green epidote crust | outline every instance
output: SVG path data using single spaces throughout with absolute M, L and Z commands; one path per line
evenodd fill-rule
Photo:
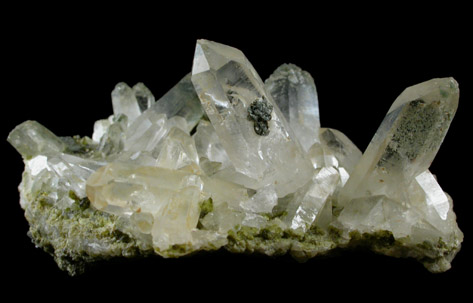
M 88 201 L 79 199 L 68 209 L 61 210 L 48 203 L 41 193 L 27 208 L 25 213 L 30 225 L 29 235 L 37 246 L 42 248 L 54 257 L 59 267 L 73 275 L 80 273 L 84 270 L 84 266 L 88 263 L 115 257 L 132 257 L 152 254 L 152 251 L 140 248 L 145 246 L 129 235 L 119 230 L 117 226 L 117 217 L 88 207 Z M 448 269 L 453 258 L 460 247 L 448 247 L 441 239 L 436 243 L 426 242 L 415 245 L 409 244 L 408 239 L 395 240 L 391 232 L 387 231 L 381 231 L 374 233 L 365 233 L 351 232 L 348 239 L 344 238 L 341 231 L 330 227 L 328 231 L 313 227 L 305 233 L 300 233 L 290 230 L 282 230 L 273 219 L 265 228 L 260 229 L 244 226 L 238 226 L 233 230 L 229 231 L 227 239 L 228 243 L 224 248 L 231 252 L 238 253 L 259 253 L 274 256 L 282 255 L 288 252 L 300 262 L 319 255 L 324 255 L 337 248 L 356 248 L 369 249 L 378 253 L 396 257 L 412 257 L 423 263 L 428 270 L 434 272 L 442 272 Z M 94 253 L 84 250 L 84 245 L 72 245 L 80 239 L 84 241 L 98 241 L 110 244 L 103 253 Z M 176 245 L 161 253 L 167 257 L 178 257 L 193 252 L 191 248 L 185 245 Z M 212 209 L 212 203 L 210 199 L 203 202 L 201 208 L 202 217 Z
M 75 200 L 72 206 L 66 209 L 62 210 L 50 204 L 45 193 L 41 193 L 32 201 L 28 205 L 25 211 L 25 215 L 30 225 L 28 234 L 36 245 L 52 255 L 60 268 L 67 271 L 72 275 L 83 272 L 85 264 L 91 262 L 118 256 L 131 257 L 150 253 L 140 250 L 137 241 L 121 231 L 117 227 L 117 217 L 91 208 L 88 199 L 79 199 L 72 191 L 69 196 Z M 85 250 L 86 245 L 73 244 L 87 242 L 94 243 L 107 243 L 107 253 L 94 252 L 90 250 Z
M 425 266 L 430 272 L 437 273 L 443 272 L 451 268 L 450 263 L 460 249 L 460 244 L 457 246 L 453 245 L 447 245 L 440 237 L 437 242 L 425 241 L 419 244 L 410 244 L 409 237 L 396 239 L 390 231 L 379 231 L 375 233 L 365 233 L 361 234 L 354 230 L 350 235 L 349 247 L 358 248 L 367 248 L 375 252 L 393 257 L 404 258 L 414 258 Z M 459 243 L 459 241 L 454 241 L 451 243 Z
M 87 198 L 81 199 L 71 190 L 68 197 L 75 201 L 71 206 L 65 209 L 60 209 L 49 200 L 47 192 L 29 193 L 30 200 L 25 206 L 25 216 L 31 226 L 28 233 L 35 245 L 53 256 L 60 269 L 67 271 L 71 276 L 83 272 L 85 265 L 97 261 L 120 257 L 148 256 L 157 253 L 165 257 L 178 257 L 196 252 L 192 247 L 185 245 L 174 245 L 165 251 L 155 252 L 145 243 L 120 229 L 119 217 L 91 208 Z M 291 230 L 284 230 L 279 226 L 281 213 L 277 215 L 277 206 L 273 213 L 266 216 L 269 221 L 265 227 L 260 229 L 244 226 L 237 226 L 228 232 L 226 250 L 236 253 L 258 253 L 274 256 L 290 253 L 296 260 L 305 261 L 310 258 L 332 252 L 336 249 L 368 249 L 381 254 L 396 257 L 409 257 L 417 259 L 431 272 L 442 272 L 448 270 L 455 255 L 460 249 L 460 245 L 448 244 L 441 239 L 434 243 L 427 241 L 420 244 L 412 244 L 408 238 L 396 239 L 390 231 L 381 231 L 361 234 L 355 231 L 347 234 L 331 225 L 327 231 L 314 226 L 305 233 Z M 69 145 L 67 153 L 85 155 L 96 157 L 90 138 L 60 138 Z M 200 202 L 200 220 L 213 211 L 213 200 L 209 199 Z M 219 248 L 208 245 L 200 250 L 215 250 Z M 336 218 L 342 209 L 334 209 L 333 214 Z M 199 219 L 197 229 L 204 229 Z M 103 247 L 93 250 L 94 245 Z M 459 241 L 450 241 L 447 243 L 459 243 Z
M 355 249 L 370 250 L 388 256 L 400 258 L 414 258 L 423 264 L 425 268 L 434 273 L 444 272 L 450 268 L 450 263 L 461 248 L 457 246 L 448 246 L 441 238 L 435 243 L 428 241 L 418 244 L 410 244 L 408 238 L 395 239 L 391 231 L 382 230 L 372 233 L 360 233 L 356 231 L 351 232 L 348 238 L 344 238 L 341 231 L 331 226 L 328 231 L 312 227 L 307 233 L 303 234 L 288 230 L 282 230 L 274 224 L 260 230 L 250 227 L 242 227 L 237 231 L 229 231 L 227 250 L 237 253 L 245 252 L 250 253 L 257 252 L 268 255 L 282 255 L 288 252 L 297 260 L 302 262 L 319 255 L 324 255 L 335 249 Z

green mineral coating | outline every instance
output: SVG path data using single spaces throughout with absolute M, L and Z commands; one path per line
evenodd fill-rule
M 75 202 L 73 205 L 74 208 L 77 208 L 81 210 L 84 210 L 90 207 L 90 201 L 87 197 L 83 198 L 79 198 L 75 193 L 75 192 L 71 190 L 68 195 L 69 197 L 70 198 L 74 200 Z
M 81 199 L 70 190 L 69 195 L 75 202 L 72 207 L 62 210 L 47 202 L 47 193 L 39 193 L 33 201 L 26 207 L 25 215 L 30 224 L 29 235 L 37 246 L 42 248 L 54 257 L 59 267 L 73 275 L 81 273 L 87 264 L 93 262 L 114 257 L 130 257 L 153 254 L 150 250 L 143 249 L 144 245 L 130 235 L 117 228 L 117 217 L 91 208 L 80 208 Z M 228 232 L 228 243 L 223 247 L 228 251 L 238 253 L 258 253 L 275 256 L 290 253 L 296 260 L 303 261 L 318 255 L 326 254 L 337 248 L 368 248 L 376 252 L 395 257 L 413 257 L 420 261 L 428 269 L 433 272 L 440 272 L 448 269 L 449 263 L 457 251 L 459 247 L 450 247 L 441 239 L 435 243 L 427 241 L 417 245 L 409 243 L 408 239 L 395 239 L 390 231 L 381 231 L 373 233 L 350 232 L 348 238 L 344 238 L 342 231 L 332 226 L 326 230 L 313 226 L 305 233 L 291 230 L 284 230 L 276 223 L 276 219 L 270 219 L 266 226 L 260 229 L 246 226 L 238 226 Z M 174 258 L 196 252 L 187 244 L 173 246 L 164 251 L 157 252 L 162 256 Z M 99 243 L 105 246 L 104 253 L 87 249 L 87 246 L 73 243 Z M 207 214 L 213 211 L 212 199 L 201 202 L 201 214 Z M 206 250 L 212 249 L 207 246 Z
M 378 232 L 361 234 L 357 231 L 350 232 L 350 241 L 347 247 L 358 248 L 368 248 L 375 252 L 394 257 L 403 258 L 414 258 L 423 264 L 425 268 L 434 273 L 443 272 L 450 268 L 450 262 L 458 251 L 459 247 L 453 246 L 448 246 L 440 236 L 437 242 L 425 241 L 420 244 L 411 244 L 408 237 L 405 238 L 395 239 L 391 232 L 383 230 Z
M 261 136 L 267 136 L 270 131 L 268 122 L 271 120 L 272 116 L 271 114 L 274 107 L 263 98 L 262 98 L 255 101 L 249 106 L 248 111 L 248 119 L 254 122 L 254 129 L 257 134 Z
M 379 248 L 386 248 L 391 247 L 395 244 L 395 240 L 393 234 L 388 231 L 381 231 L 374 233 L 365 233 L 361 234 L 357 231 L 350 232 L 350 245 L 356 247 L 363 246 L 368 247 L 372 249 Z
M 172 247 L 165 251 L 166 255 L 169 257 L 179 257 L 185 254 L 188 254 L 191 250 L 192 249 L 188 246 L 183 244 L 175 244 L 177 245 L 173 245 Z
M 76 155 L 87 158 L 93 157 L 96 153 L 96 144 L 89 137 L 85 137 L 75 136 L 71 137 L 65 136 L 67 137 L 59 137 L 66 145 L 65 152 L 74 155 Z
M 148 254 L 150 253 L 139 249 L 137 241 L 116 228 L 117 217 L 91 208 L 80 207 L 80 203 L 84 199 L 79 199 L 75 193 L 70 191 L 68 195 L 76 201 L 73 206 L 66 209 L 59 209 L 46 201 L 47 193 L 39 193 L 34 200 L 29 203 L 25 211 L 25 215 L 30 225 L 28 234 L 37 247 L 40 247 L 53 256 L 59 267 L 73 275 L 83 272 L 87 263 L 118 256 L 129 257 Z M 78 245 L 73 243 L 85 243 L 104 245 L 106 254 L 89 249 L 87 245 Z
M 206 215 L 211 212 L 213 211 L 213 202 L 212 198 L 208 198 L 210 199 L 205 200 L 200 203 L 200 219 L 202 219 Z

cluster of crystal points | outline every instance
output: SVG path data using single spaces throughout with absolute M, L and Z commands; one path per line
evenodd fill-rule
M 283 64 L 264 83 L 242 52 L 234 48 L 206 40 L 198 40 L 192 71 L 158 101 L 141 82 L 132 87 L 120 82 L 112 92 L 113 116 L 95 123 L 92 138 L 58 137 L 37 122 L 27 121 L 16 127 L 7 139 L 24 158 L 25 170 L 20 188 L 21 205 L 31 226 L 30 234 L 37 245 L 52 250 L 59 265 L 73 273 L 76 263 L 114 256 L 125 256 L 152 252 L 169 258 L 201 250 L 214 250 L 224 247 L 232 251 L 256 251 L 270 255 L 291 252 L 296 258 L 303 259 L 326 253 L 335 248 L 361 245 L 390 256 L 418 258 L 432 272 L 446 271 L 459 248 L 464 236 L 457 226 L 451 198 L 444 192 L 428 169 L 438 150 L 457 108 L 459 95 L 458 85 L 453 78 L 434 79 L 408 88 L 396 99 L 364 154 L 341 131 L 320 127 L 317 91 L 312 77 L 295 65 Z

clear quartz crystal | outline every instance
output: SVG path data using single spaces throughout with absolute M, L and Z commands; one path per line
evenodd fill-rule
M 154 103 L 151 109 L 158 114 L 165 114 L 169 118 L 176 116 L 182 117 L 186 120 L 188 127 L 187 131 L 190 132 L 197 124 L 202 117 L 204 113 L 198 97 L 191 81 L 191 74 L 189 73 L 183 78 L 170 90 L 162 97 Z
M 391 198 L 402 200 L 405 187 L 418 175 L 428 169 L 436 154 L 444 138 L 458 106 L 459 91 L 457 82 L 452 78 L 443 78 L 430 80 L 408 88 L 397 98 L 391 107 L 361 159 L 358 163 L 341 193 L 339 202 L 344 205 L 354 198 L 372 195 L 385 195 Z
M 418 243 L 444 241 L 458 247 L 464 236 L 457 226 L 451 198 L 444 192 L 428 169 L 442 142 L 457 108 L 459 95 L 458 85 L 453 78 L 444 78 L 431 80 L 408 88 L 396 99 L 364 154 L 356 166 L 347 183 L 341 191 L 338 202 L 344 207 L 338 219 L 346 229 L 362 232 L 391 231 L 396 239 L 403 238 L 406 243 Z M 449 269 L 449 262 L 438 268 Z
M 109 119 L 101 119 L 103 120 L 98 120 L 94 123 L 94 127 L 93 131 L 92 140 L 97 143 L 99 143 L 100 142 L 102 137 L 107 133 L 112 123 Z
M 356 164 L 360 159 L 362 155 L 361 151 L 357 147 L 348 137 L 341 132 L 337 130 L 329 128 L 320 128 L 320 139 L 326 158 L 325 162 L 331 164 L 327 166 L 333 166 L 339 168 L 344 168 L 347 173 L 351 173 L 353 170 Z M 328 157 L 333 157 L 336 159 L 331 159 Z
M 28 159 L 38 155 L 61 152 L 66 148 L 66 145 L 54 134 L 42 125 L 35 121 L 26 121 L 15 127 L 15 129 L 11 131 L 7 139 L 10 144 L 15 147 L 18 152 L 25 158 Z
M 447 195 L 443 191 L 437 182 L 434 176 L 428 170 L 416 176 L 415 181 L 425 193 L 426 204 L 434 209 L 438 215 L 442 220 L 446 220 L 448 214 L 449 208 L 449 203 Z
M 179 128 L 173 127 L 163 142 L 156 163 L 157 166 L 171 169 L 185 169 L 196 173 L 200 171 L 199 164 L 199 159 L 194 140 L 185 132 Z
M 142 112 L 143 112 L 152 106 L 155 102 L 155 98 L 149 89 L 141 82 L 139 82 L 133 86 L 133 91 L 139 107 L 141 113 Z
M 125 151 L 140 152 L 146 151 L 150 152 L 154 150 L 160 141 L 164 138 L 168 131 L 167 122 L 168 121 L 165 114 L 159 114 L 151 110 L 145 112 L 132 124 L 128 128 L 125 135 Z
M 98 150 L 102 152 L 104 156 L 115 155 L 119 153 L 124 149 L 125 141 L 125 133 L 127 129 L 128 121 L 128 117 L 123 114 L 118 114 L 120 115 L 110 117 L 109 120 L 111 124 L 107 127 L 106 131 L 101 135 Z
M 305 151 L 308 151 L 313 144 L 319 141 L 318 135 L 320 126 L 318 100 L 317 92 L 314 81 L 309 73 L 292 64 L 283 64 L 275 70 L 271 76 L 265 82 L 266 89 L 271 95 L 285 117 Z
M 313 173 L 312 168 L 284 117 L 279 109 L 265 89 L 262 81 L 242 52 L 234 48 L 206 40 L 198 40 L 195 53 L 192 77 L 192 81 L 206 113 L 215 129 L 220 141 L 236 171 L 252 179 L 261 186 L 268 185 L 272 183 L 278 184 L 277 188 L 278 196 L 283 196 L 292 192 L 310 179 Z M 254 122 L 249 119 L 249 107 L 256 102 L 262 102 L 269 105 L 273 108 L 269 124 L 269 135 L 258 135 L 255 129 Z
M 327 168 L 322 168 L 307 184 L 302 187 L 294 194 L 294 198 L 289 203 L 287 207 L 287 214 L 283 221 L 293 230 L 301 229 L 305 232 L 316 220 L 324 207 L 329 197 L 334 191 L 339 180 L 339 175 L 336 169 L 329 167 Z
M 245 211 L 252 213 L 258 213 L 267 214 L 272 212 L 272 210 L 276 205 L 278 201 L 277 194 L 273 185 L 269 185 L 260 189 L 249 199 L 241 202 L 240 205 Z
M 420 217 L 418 213 L 414 211 L 410 211 L 407 207 L 383 195 L 377 195 L 364 198 L 355 199 L 349 202 L 338 218 L 339 222 L 342 222 L 349 231 L 356 230 L 362 233 L 373 233 L 379 231 L 387 230 L 391 231 L 396 238 L 401 238 L 405 237 L 411 233 L 412 226 L 414 222 L 418 221 Z
M 117 84 L 111 94 L 112 98 L 112 103 L 114 115 L 117 116 L 121 114 L 126 115 L 128 119 L 128 124 L 130 124 L 141 114 L 140 107 L 136 98 L 134 90 L 125 83 L 123 82 Z
M 222 146 L 213 126 L 209 121 L 202 120 L 197 127 L 196 132 L 193 136 L 199 157 L 204 157 L 213 162 L 221 163 L 221 168 L 225 167 L 229 165 L 229 160 L 228 156 L 226 152 Z

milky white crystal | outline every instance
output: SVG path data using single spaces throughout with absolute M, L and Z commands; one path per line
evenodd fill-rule
M 234 204 L 248 198 L 245 190 L 241 187 L 181 170 L 147 166 L 137 166 L 118 162 L 109 164 L 99 169 L 87 182 L 87 195 L 95 208 L 113 214 L 130 218 L 140 233 L 151 234 L 154 245 L 159 251 L 169 249 L 172 245 L 183 244 L 193 245 L 193 232 L 197 231 L 197 225 L 200 213 L 198 203 L 211 197 L 217 206 L 224 204 Z
M 134 167 L 129 165 L 116 163 L 108 165 L 98 170 L 87 182 L 87 194 L 93 206 L 100 210 L 123 216 L 130 216 L 135 213 L 151 215 L 143 218 L 149 223 L 137 224 L 142 233 L 151 233 L 154 245 L 160 249 L 167 249 L 170 245 L 187 243 L 191 241 L 191 230 L 196 227 L 199 215 L 198 204 L 202 197 L 203 183 L 197 176 L 179 171 L 155 167 Z

